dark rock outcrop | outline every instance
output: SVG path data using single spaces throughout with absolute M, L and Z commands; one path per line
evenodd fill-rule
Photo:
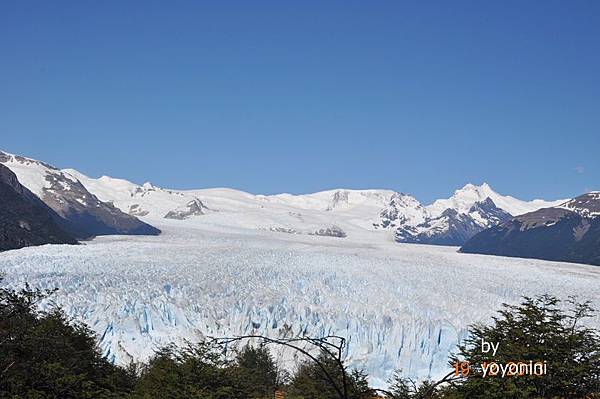
M 344 238 L 347 236 L 345 232 L 339 227 L 334 225 L 331 226 L 326 228 L 319 229 L 310 235 L 325 236 L 340 238 Z
M 205 212 L 208 208 L 197 198 L 195 198 L 182 207 L 169 212 L 163 217 L 167 219 L 184 220 L 194 216 L 200 216 L 205 214 Z

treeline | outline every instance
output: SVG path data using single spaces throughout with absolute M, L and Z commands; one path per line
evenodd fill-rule
M 38 303 L 53 292 L 26 287 L 19 291 L 0 288 L 0 398 L 129 398 L 153 398 L 252 399 L 274 398 L 276 392 L 288 399 L 367 399 L 378 397 L 391 399 L 450 398 L 600 398 L 600 341 L 597 331 L 582 325 L 580 321 L 593 315 L 589 304 L 572 302 L 567 311 L 555 297 L 525 298 L 519 306 L 505 306 L 488 326 L 472 326 L 469 338 L 449 361 L 448 374 L 440 380 L 417 383 L 403 377 L 399 370 L 391 379 L 389 389 L 379 391 L 369 386 L 368 377 L 363 371 L 349 369 L 342 358 L 343 340 L 341 345 L 317 339 L 282 341 L 254 337 L 255 346 L 244 345 L 233 356 L 225 355 L 223 342 L 209 341 L 182 347 L 169 346 L 160 350 L 147 364 L 124 367 L 113 365 L 100 354 L 93 332 L 84 325 L 70 321 L 59 308 L 45 313 L 38 310 Z M 546 361 L 548 368 L 547 374 L 541 375 L 482 378 L 479 365 L 489 362 L 531 361 Z M 304 343 L 320 349 L 320 354 L 308 356 L 293 374 L 279 367 L 269 348 L 275 345 L 285 345 L 292 348 Z M 481 352 L 481 339 L 500 344 L 496 355 Z M 472 367 L 466 376 L 455 375 L 454 366 L 468 362 Z

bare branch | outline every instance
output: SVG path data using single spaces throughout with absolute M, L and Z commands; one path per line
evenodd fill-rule
M 341 399 L 348 399 L 347 380 L 346 371 L 343 362 L 342 356 L 346 341 L 344 337 L 330 335 L 320 338 L 303 337 L 295 338 L 272 338 L 260 335 L 245 335 L 241 336 L 218 338 L 211 338 L 211 341 L 218 345 L 227 345 L 232 343 L 252 339 L 262 340 L 266 344 L 273 344 L 285 346 L 293 349 L 303 354 L 313 361 L 321 370 L 329 383 Z M 322 362 L 308 351 L 296 344 L 298 343 L 308 343 L 318 348 L 332 358 L 339 367 L 342 374 L 342 388 L 338 384 Z M 337 344 L 330 341 L 330 339 L 335 339 L 341 342 Z M 332 352 L 333 351 L 337 352 L 337 354 Z

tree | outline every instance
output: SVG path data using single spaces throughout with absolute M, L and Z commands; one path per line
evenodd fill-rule
M 419 385 L 397 373 L 392 377 L 389 397 L 394 399 L 467 398 L 568 398 L 599 397 L 600 387 L 600 338 L 594 329 L 582 325 L 582 320 L 593 315 L 589 302 L 579 303 L 572 299 L 567 302 L 568 307 L 566 311 L 559 300 L 552 296 L 546 295 L 534 298 L 525 297 L 520 305 L 504 305 L 490 326 L 474 325 L 470 327 L 469 338 L 459 347 L 458 354 L 450 358 L 450 367 L 454 368 L 456 362 L 468 362 L 471 370 L 465 378 L 457 377 L 452 371 L 439 381 L 426 381 Z M 541 375 L 483 376 L 483 365 L 493 363 L 503 364 L 537 362 L 546 362 L 548 373 Z M 491 351 L 484 353 L 481 340 L 499 345 L 496 354 Z
M 171 345 L 159 350 L 146 366 L 142 367 L 139 379 L 132 396 L 136 398 L 185 398 L 212 399 L 243 398 L 235 390 L 232 376 L 227 369 L 227 363 L 222 357 L 217 347 L 204 342 L 195 345 L 189 344 L 181 348 Z
M 443 399 L 455 398 L 445 384 L 453 383 L 457 380 L 450 375 L 448 375 L 437 381 L 426 380 L 419 383 L 409 378 L 405 378 L 402 374 L 400 370 L 396 370 L 389 381 L 390 386 L 387 391 L 384 391 L 384 397 L 391 399 Z
M 281 384 L 280 377 L 280 373 L 267 347 L 263 345 L 257 346 L 246 345 L 237 355 L 232 371 L 233 377 L 240 392 L 243 396 L 250 399 L 254 399 L 270 397 Z
M 516 398 L 548 397 L 579 398 L 600 391 L 600 341 L 596 332 L 580 324 L 583 319 L 591 316 L 592 312 L 589 302 L 579 303 L 570 300 L 570 311 L 561 310 L 559 299 L 548 295 L 535 298 L 525 298 L 519 306 L 505 305 L 491 326 L 473 326 L 468 340 L 459 349 L 459 358 L 463 358 L 473 365 L 475 373 L 459 386 L 459 392 L 468 392 L 472 394 L 484 392 L 488 398 L 512 396 Z M 494 362 L 498 363 L 519 362 L 547 362 L 547 374 L 539 376 L 527 375 L 508 377 L 482 377 L 481 365 L 485 362 Z M 482 353 L 481 340 L 499 344 L 498 351 L 494 357 L 491 353 Z
M 126 370 L 113 365 L 102 356 L 97 346 L 95 337 L 89 328 L 81 324 L 71 322 L 60 309 L 55 308 L 47 312 L 40 312 L 37 308 L 40 301 L 51 295 L 53 291 L 34 290 L 27 285 L 22 290 L 16 291 L 0 287 L 0 398 L 26 397 L 31 398 L 112 398 L 123 397 L 132 386 L 134 377 Z
M 535 298 L 525 297 L 519 306 L 505 304 L 490 326 L 475 325 L 471 327 L 469 338 L 459 348 L 458 356 L 452 359 L 451 363 L 461 360 L 469 361 L 472 370 L 470 374 L 454 388 L 453 392 L 461 397 L 477 397 L 483 395 L 487 398 L 582 398 L 600 391 L 600 340 L 596 331 L 583 325 L 582 320 L 591 316 L 593 312 L 589 302 L 578 303 L 572 299 L 567 302 L 568 309 L 564 311 L 559 300 L 553 296 L 546 295 Z M 547 363 L 547 374 L 542 375 L 488 376 L 483 378 L 482 364 L 494 362 L 501 364 L 530 361 Z M 482 340 L 489 343 L 499 343 L 498 350 L 495 356 L 490 352 L 482 353 Z
M 340 397 L 338 393 L 330 382 L 323 369 L 341 386 L 345 383 L 348 399 L 364 399 L 374 397 L 374 392 L 368 385 L 367 376 L 362 371 L 354 370 L 350 372 L 339 367 L 337 362 L 325 353 L 321 353 L 318 358 L 318 363 L 311 360 L 308 360 L 301 365 L 293 377 L 287 391 L 289 399 L 339 399 Z

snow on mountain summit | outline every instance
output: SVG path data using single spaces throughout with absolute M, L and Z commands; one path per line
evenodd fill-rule
M 382 189 L 357 190 L 351 189 L 334 189 L 308 194 L 302 194 L 296 195 L 290 194 L 258 195 L 257 197 L 265 201 L 273 203 L 278 203 L 305 209 L 332 211 L 348 210 L 357 207 L 377 207 L 378 209 L 384 207 L 395 193 L 394 191 Z
M 47 163 L 24 157 L 3 152 L 0 152 L 0 162 L 10 169 L 24 186 L 32 192 L 58 215 L 58 222 L 64 230 L 78 238 L 88 238 L 92 236 L 110 234 L 160 234 L 159 230 L 149 225 L 103 201 L 86 189 L 78 179 L 66 171 L 62 171 Z
M 399 225 L 408 225 L 415 226 L 425 222 L 429 215 L 425 207 L 415 198 L 410 195 L 402 193 L 394 193 L 386 207 L 383 208 L 380 213 L 381 222 L 374 223 L 374 228 L 393 228 Z
M 193 224 L 203 224 L 207 223 L 236 228 L 252 229 L 312 234 L 316 231 L 325 231 L 335 225 L 342 231 L 350 231 L 355 238 L 371 230 L 373 221 L 376 216 L 395 193 L 390 190 L 357 190 L 339 189 L 299 195 L 286 194 L 268 195 L 255 195 L 232 189 L 214 189 L 176 190 L 160 188 L 150 183 L 140 185 L 121 179 L 117 179 L 104 176 L 96 179 L 88 177 L 73 169 L 64 170 L 76 177 L 92 192 L 104 201 L 112 203 L 123 211 L 143 218 L 151 222 L 162 222 L 166 219 Z
M 454 192 L 450 198 L 436 200 L 430 205 L 424 205 L 411 195 L 384 189 L 372 189 L 362 190 L 341 188 L 306 194 L 292 194 L 256 195 L 237 190 L 222 188 L 187 190 L 164 189 L 149 182 L 139 185 L 127 180 L 105 176 L 91 178 L 74 169 L 58 170 L 38 161 L 20 157 L 4 155 L 28 187 L 38 194 L 47 193 L 51 182 L 41 178 L 49 169 L 54 176 L 59 176 L 65 190 L 71 180 L 82 186 L 101 201 L 112 205 L 130 216 L 142 218 L 149 223 L 164 223 L 166 218 L 170 223 L 211 224 L 234 229 L 265 230 L 282 233 L 313 234 L 317 231 L 328 231 L 334 226 L 348 238 L 366 241 L 396 240 L 402 242 L 437 243 L 447 245 L 460 245 L 473 234 L 504 221 L 509 214 L 513 216 L 560 204 L 564 201 L 549 202 L 541 200 L 525 201 L 499 194 L 486 183 L 480 185 L 468 184 Z
M 510 196 L 504 196 L 494 191 L 487 182 L 480 185 L 467 184 L 462 188 L 455 191 L 452 197 L 445 199 L 438 199 L 431 204 L 427 208 L 432 216 L 439 216 L 447 209 L 451 208 L 460 213 L 468 213 L 469 209 L 478 202 L 484 201 L 487 198 L 491 199 L 497 207 L 505 211 L 514 216 L 534 211 L 541 208 L 555 206 L 565 201 L 564 200 L 552 201 L 546 201 L 537 199 L 530 201 L 523 201 Z
M 387 213 L 380 224 L 385 228 L 389 226 L 396 228 L 395 237 L 397 242 L 445 245 L 455 245 L 460 246 L 478 232 L 509 220 L 512 216 L 554 205 L 562 201 L 550 202 L 538 200 L 528 202 L 519 200 L 509 196 L 503 196 L 494 191 L 487 182 L 479 186 L 468 184 L 456 191 L 453 196 L 447 199 L 439 199 L 429 206 L 423 207 L 419 205 L 414 207 L 419 217 L 411 219 L 397 212 L 390 212 L 395 217 L 392 221 Z
M 512 216 L 555 205 L 563 201 L 549 202 L 541 200 L 525 201 L 499 194 L 486 183 L 479 185 L 467 184 L 448 199 L 440 199 L 427 206 L 423 205 L 414 196 L 389 190 L 378 189 L 366 190 L 336 189 L 307 194 L 255 195 L 230 189 L 168 190 L 146 183 L 140 186 L 125 180 L 104 177 L 92 179 L 74 170 L 67 170 L 69 174 L 77 177 L 92 192 L 105 201 L 109 201 L 122 210 L 132 215 L 161 220 L 165 218 L 194 223 L 212 223 L 225 226 L 274 231 L 282 233 L 309 234 L 336 226 L 348 236 L 362 240 L 392 240 L 402 242 L 459 245 L 476 233 L 506 220 Z M 381 234 L 373 236 L 373 230 L 380 230 Z M 386 235 L 385 231 L 394 232 Z

